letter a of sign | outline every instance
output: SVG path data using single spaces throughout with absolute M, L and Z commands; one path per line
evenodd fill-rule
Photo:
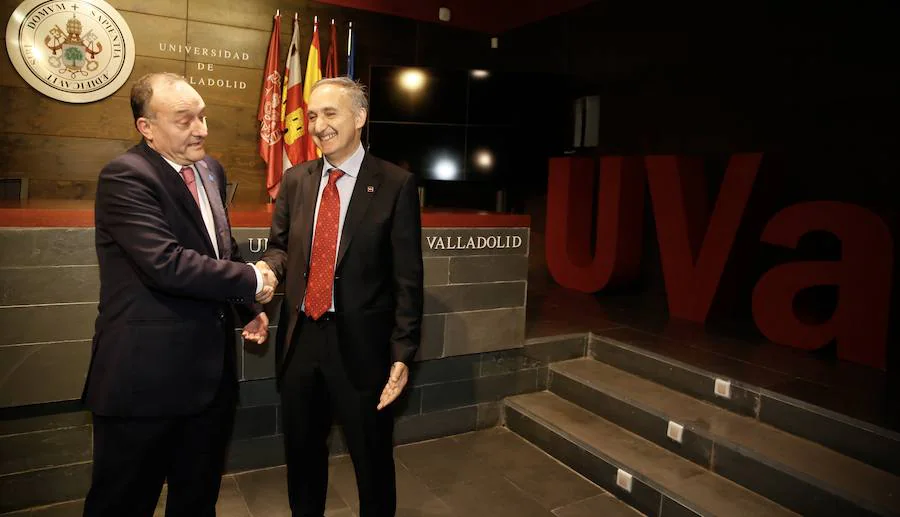
M 866 209 L 849 203 L 819 201 L 797 204 L 784 209 L 770 220 L 762 235 L 762 241 L 775 245 L 796 249 L 802 236 L 810 232 L 826 231 L 835 235 L 841 242 L 841 261 L 803 261 L 778 265 L 764 274 L 753 290 L 752 309 L 755 322 L 764 335 L 774 342 L 812 351 L 836 339 L 838 357 L 877 368 L 884 368 L 886 363 L 886 343 L 889 321 L 889 308 L 892 282 L 893 244 L 889 228 L 877 215 Z M 839 293 L 837 305 L 830 319 L 824 322 L 803 321 L 797 317 L 794 307 L 794 299 L 798 292 L 817 285 L 836 285 Z
M 555 281 L 565 287 L 588 293 L 593 293 L 609 285 L 620 284 L 636 278 L 639 274 L 642 243 L 643 202 L 645 179 L 641 158 L 603 157 L 600 161 L 600 188 L 596 190 L 595 158 L 587 157 L 551 158 L 549 175 L 546 226 L 546 256 L 548 268 Z M 591 232 L 595 191 L 597 196 L 596 238 L 593 251 L 591 247 Z
M 702 163 L 673 156 L 654 156 L 646 158 L 649 183 L 655 217 L 670 316 L 697 322 L 705 322 L 717 289 L 753 186 L 762 156 L 758 153 L 731 155 L 713 213 L 707 218 L 706 207 L 706 184 L 704 179 Z

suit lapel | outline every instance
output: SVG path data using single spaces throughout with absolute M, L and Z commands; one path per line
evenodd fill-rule
M 155 151 L 144 142 L 141 145 L 142 154 L 156 169 L 161 175 L 161 179 L 167 191 L 171 193 L 188 217 L 208 248 L 204 251 L 209 255 L 215 256 L 200 210 L 188 188 L 180 174 Z
M 303 261 L 304 267 L 308 267 L 311 248 L 314 221 L 319 189 L 321 183 L 323 164 L 323 160 L 319 159 L 316 163 L 302 180 L 301 190 L 302 194 L 298 200 L 301 204 L 300 208 L 302 215 L 300 220 L 302 225 L 301 235 L 303 239 L 301 243 L 301 249 L 304 254 Z
M 341 239 L 334 271 L 337 271 L 354 235 L 355 231 L 363 220 L 371 200 L 377 191 L 381 181 L 381 172 L 369 158 L 368 152 L 364 158 L 353 190 L 341 234 Z
M 206 192 L 206 194 L 214 220 L 214 224 L 219 252 L 219 257 L 226 260 L 230 259 L 231 249 L 230 233 L 228 230 L 228 223 L 219 188 L 214 175 L 211 170 L 205 159 L 196 163 L 198 174 Z

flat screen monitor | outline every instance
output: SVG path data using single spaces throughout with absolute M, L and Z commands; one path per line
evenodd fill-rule
M 404 124 L 371 122 L 369 126 L 370 151 L 375 155 L 398 165 L 413 173 L 418 177 L 426 180 L 455 181 L 466 179 L 465 166 L 465 126 Z
M 392 66 L 373 66 L 370 70 L 370 106 L 368 130 L 368 142 L 372 153 L 408 169 L 424 181 L 497 181 L 512 170 L 518 140 L 515 136 L 516 96 L 523 92 L 517 87 L 518 79 L 483 70 L 454 70 Z
M 466 123 L 467 87 L 467 71 L 406 67 L 378 67 L 371 67 L 370 92 L 370 112 L 373 120 L 382 121 L 462 124 Z

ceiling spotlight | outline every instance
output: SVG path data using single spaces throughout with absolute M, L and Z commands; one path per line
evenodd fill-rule
M 490 73 L 486 70 L 472 70 L 470 75 L 474 78 L 481 79 L 489 77 Z
M 494 163 L 494 159 L 493 155 L 490 150 L 484 149 L 478 149 L 474 154 L 474 161 L 476 166 L 483 171 L 487 171 L 493 168 Z
M 457 164 L 451 158 L 438 158 L 434 164 L 433 169 L 433 174 L 436 180 L 453 180 L 457 178 L 458 172 Z
M 416 69 L 406 69 L 399 76 L 399 82 L 402 88 L 409 91 L 414 92 L 421 90 L 424 86 L 426 81 L 426 76 L 423 71 Z

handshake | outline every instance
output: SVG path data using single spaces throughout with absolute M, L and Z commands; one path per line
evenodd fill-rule
M 254 342 L 261 345 L 268 339 L 268 329 L 269 321 L 266 312 L 262 311 L 250 322 L 243 329 L 242 336 L 245 341 Z M 272 299 L 278 284 L 278 281 L 274 273 L 265 262 L 259 261 L 253 267 L 261 274 L 263 281 L 263 287 L 256 296 L 256 301 L 263 304 L 269 303 Z
M 266 304 L 270 302 L 274 296 L 278 283 L 275 273 L 271 270 L 267 263 L 263 261 L 258 261 L 255 265 L 256 269 L 261 273 L 263 280 L 263 288 L 256 296 L 256 301 L 263 304 Z

